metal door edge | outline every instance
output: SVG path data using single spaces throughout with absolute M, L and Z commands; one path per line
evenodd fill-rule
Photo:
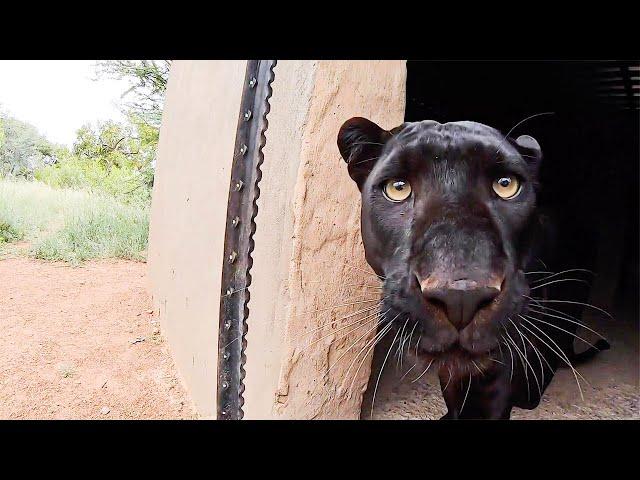
M 265 132 L 268 127 L 267 115 L 270 109 L 269 100 L 272 94 L 271 84 L 274 78 L 275 60 L 248 60 L 237 127 L 227 210 L 221 291 L 218 344 L 217 419 L 240 420 L 243 416 L 244 371 L 247 324 L 249 314 L 248 303 L 250 298 L 249 289 L 251 282 L 252 252 L 254 248 L 253 236 L 256 229 L 255 218 L 258 211 L 256 201 L 260 194 L 259 185 L 262 175 L 260 167 L 264 159 L 262 150 L 266 142 Z

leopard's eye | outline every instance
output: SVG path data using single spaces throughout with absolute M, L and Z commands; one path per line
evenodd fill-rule
M 492 187 L 498 196 L 506 200 L 515 198 L 520 192 L 520 183 L 516 177 L 510 176 L 502 176 L 494 180 Z
M 399 202 L 403 201 L 409 197 L 411 193 L 411 186 L 407 181 L 399 179 L 393 179 L 388 181 L 385 185 L 383 190 L 386 198 L 393 202 Z

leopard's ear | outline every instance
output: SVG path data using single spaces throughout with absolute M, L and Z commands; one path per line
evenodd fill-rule
M 378 159 L 386 142 L 392 135 L 390 132 L 383 129 L 373 122 L 365 118 L 359 117 L 355 117 L 346 121 L 340 129 L 337 140 L 337 144 L 341 154 L 348 166 L 348 172 L 351 177 L 357 184 L 360 191 L 365 181 Z
M 528 135 L 521 135 L 514 141 L 517 149 L 524 156 L 525 160 L 537 170 L 539 168 L 542 158 L 542 151 L 540 146 L 536 139 Z

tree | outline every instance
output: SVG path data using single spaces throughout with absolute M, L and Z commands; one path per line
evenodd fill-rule
M 0 112 L 0 175 L 19 176 L 32 179 L 34 170 L 46 164 L 55 162 L 54 154 L 56 146 L 51 143 L 31 124 L 15 119 L 4 113 Z
M 35 173 L 35 178 L 55 188 L 87 189 L 94 192 L 101 192 L 113 196 L 126 203 L 149 202 L 154 173 L 153 164 L 159 131 L 132 115 L 126 123 L 111 121 L 99 122 L 95 125 L 85 124 L 77 132 L 75 141 L 71 150 L 64 148 L 56 153 L 58 160 L 55 164 L 43 167 Z
M 171 60 L 111 60 L 96 62 L 96 73 L 97 77 L 105 76 L 109 78 L 129 81 L 130 87 L 122 94 L 122 98 L 132 99 L 124 105 L 128 115 L 132 115 L 156 129 L 160 127 L 165 92 L 171 64 Z

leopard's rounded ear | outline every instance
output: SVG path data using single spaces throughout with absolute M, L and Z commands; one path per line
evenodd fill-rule
M 542 153 L 540 145 L 536 139 L 528 135 L 520 135 L 515 141 L 515 142 L 519 149 L 529 157 L 528 160 L 533 160 L 539 162 L 542 158 Z
M 373 122 L 363 117 L 353 117 L 345 122 L 340 129 L 337 138 L 337 144 L 342 157 L 348 165 L 348 171 L 350 176 L 357 184 L 360 190 L 364 182 L 378 159 L 387 140 L 391 137 L 391 133 L 383 129 Z

